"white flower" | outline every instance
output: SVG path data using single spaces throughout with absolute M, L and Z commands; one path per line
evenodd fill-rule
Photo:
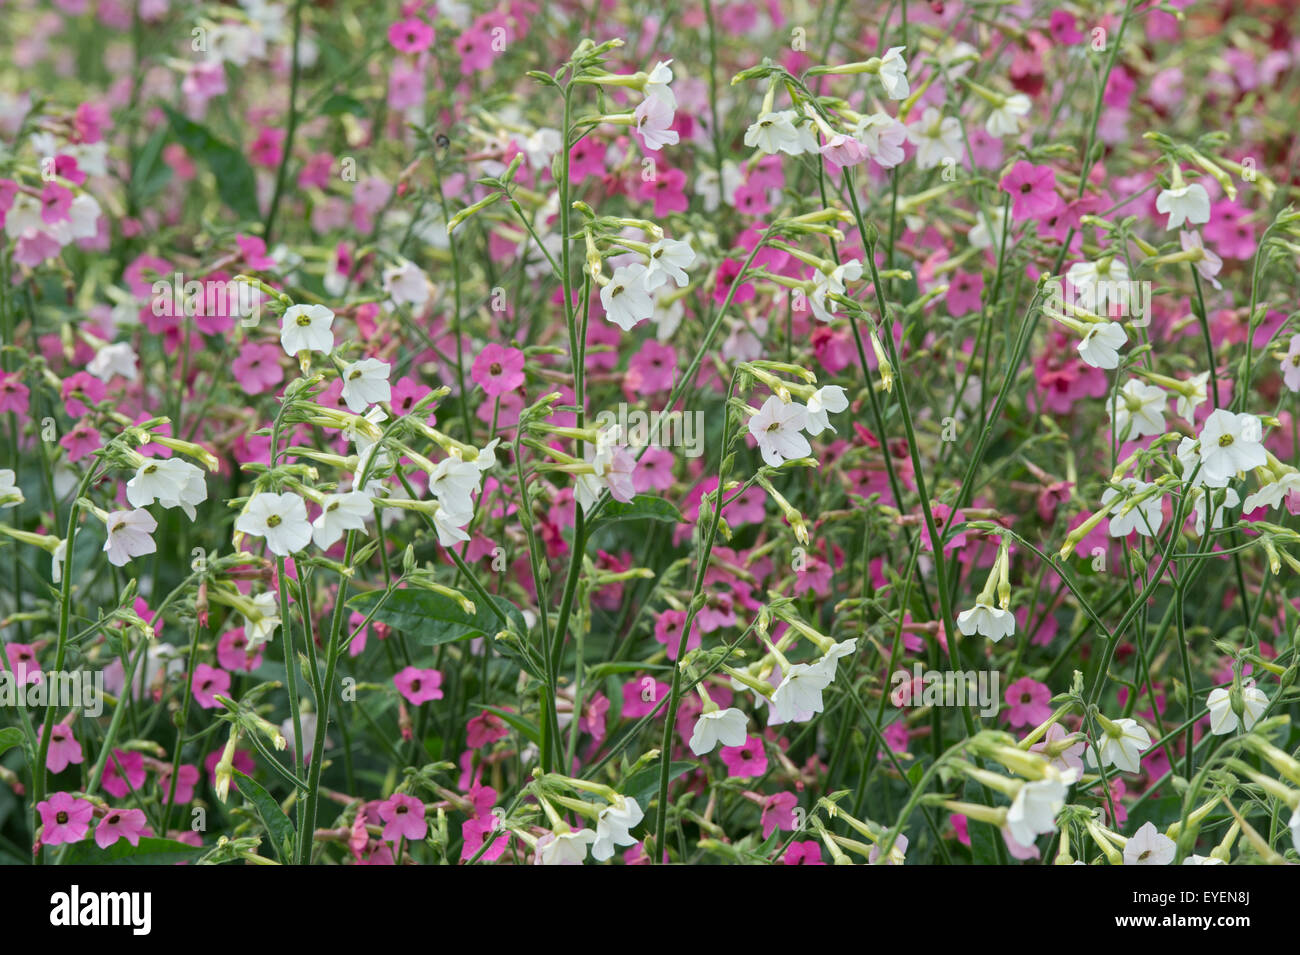
M 24 493 L 16 484 L 16 476 L 14 471 L 10 469 L 0 469 L 0 509 L 15 507 L 25 501 Z
M 1109 304 L 1115 304 L 1127 309 L 1130 295 L 1129 275 L 1126 264 L 1116 256 L 1094 262 L 1083 261 L 1072 264 L 1065 276 L 1074 288 L 1077 302 L 1084 309 L 1104 316 L 1109 314 Z
M 1016 93 L 1007 97 L 1001 105 L 992 110 L 986 120 L 986 129 L 990 135 L 997 137 L 1014 136 L 1020 133 L 1020 119 L 1029 113 L 1031 106 L 1029 98 L 1024 93 Z
M 1216 482 L 1225 483 L 1239 472 L 1262 466 L 1267 463 L 1267 456 L 1262 444 L 1262 427 L 1259 417 L 1245 413 L 1237 414 L 1221 408 L 1209 414 L 1199 436 L 1201 461 L 1206 483 L 1214 487 Z
M 807 405 L 807 423 L 804 428 L 809 434 L 815 436 L 827 429 L 834 433 L 836 429 L 828 422 L 828 413 L 838 413 L 847 409 L 849 404 L 844 387 L 829 385 L 816 390 L 810 398 Z
M 1032 845 L 1039 835 L 1056 831 L 1056 817 L 1063 807 L 1069 783 L 1073 781 L 1073 774 L 1063 776 L 1052 775 L 1040 780 L 1026 782 L 1018 791 L 1007 814 L 1006 824 L 1016 842 L 1026 846 Z
M 613 856 L 615 846 L 632 846 L 639 841 L 629 833 L 644 819 L 644 813 L 634 798 L 619 795 L 614 803 L 599 812 L 595 839 L 592 845 L 592 858 L 598 861 L 605 861 Z
M 1104 322 L 1090 325 L 1086 333 L 1077 348 L 1082 359 L 1090 366 L 1103 369 L 1115 369 L 1119 362 L 1118 350 L 1126 343 L 1127 337 L 1123 327 L 1117 322 Z
M 1147 821 L 1127 842 L 1124 848 L 1123 855 L 1125 865 L 1170 865 L 1176 854 L 1176 844 L 1173 840 L 1157 831 L 1152 823 Z
M 774 394 L 766 400 L 759 412 L 751 417 L 748 425 L 750 434 L 754 437 L 764 462 L 771 467 L 779 467 L 785 460 L 804 457 L 811 455 L 811 445 L 800 432 L 807 426 L 807 408 L 798 402 L 784 402 Z
M 609 282 L 600 288 L 600 297 L 607 319 L 626 331 L 654 315 L 654 303 L 647 285 L 647 268 L 639 263 L 616 268 Z
M 1006 211 L 999 207 L 990 210 L 990 217 L 986 217 L 983 213 L 977 213 L 975 226 L 971 228 L 967 235 L 969 243 L 977 249 L 985 249 L 1001 245 L 1003 233 L 1006 223 Z
M 135 476 L 126 483 L 126 497 L 133 507 L 145 507 L 157 501 L 165 508 L 181 507 L 192 522 L 196 516 L 195 506 L 207 499 L 207 490 L 203 472 L 196 466 L 178 458 L 146 460 L 137 470 Z
M 545 169 L 549 167 L 555 155 L 562 146 L 561 136 L 558 130 L 548 127 L 543 127 L 536 130 L 521 142 L 517 137 L 516 141 L 525 153 L 530 167 L 534 169 Z
M 936 167 L 946 159 L 959 160 L 963 154 L 963 140 L 960 122 L 954 117 L 943 117 L 935 107 L 927 107 L 919 122 L 907 127 L 908 138 L 917 148 L 916 161 L 922 170 Z
M 827 677 L 832 682 L 836 674 L 838 660 L 851 655 L 857 650 L 857 637 L 845 641 L 834 643 L 814 666 L 822 671 Z
M 137 377 L 137 356 L 129 344 L 123 343 L 108 344 L 100 349 L 86 366 L 88 372 L 103 381 L 107 382 L 119 374 L 129 381 L 135 381 Z
M 1300 493 L 1300 473 L 1293 469 L 1288 471 L 1276 480 L 1264 484 L 1255 492 L 1247 496 L 1242 509 L 1244 514 L 1248 514 L 1261 507 L 1274 508 L 1290 495 Z
M 743 184 L 745 177 L 737 164 L 729 158 L 722 163 L 721 191 L 719 187 L 719 175 L 717 169 L 710 167 L 702 169 L 696 174 L 693 189 L 703 200 L 704 212 L 715 212 L 720 204 L 734 205 L 735 191 Z M 813 151 L 818 149 L 814 138 Z
M 907 138 L 907 128 L 893 117 L 881 111 L 871 114 L 861 116 L 853 130 L 853 134 L 866 148 L 872 159 L 883 168 L 893 168 L 904 160 L 903 144 Z
M 747 739 L 747 718 L 743 712 L 735 708 L 713 710 L 702 713 L 697 719 L 689 745 L 692 752 L 697 756 L 702 756 L 710 752 L 720 743 L 724 746 L 743 746 Z
M 1119 736 L 1112 736 L 1103 729 L 1098 747 L 1101 761 L 1105 764 L 1113 765 L 1119 770 L 1132 773 L 1140 772 L 1139 755 L 1151 746 L 1149 733 L 1132 718 L 1121 718 L 1111 721 L 1119 732 Z M 1090 748 L 1088 754 L 1089 765 L 1095 765 L 1096 760 Z
M 366 520 L 373 516 L 374 505 L 369 495 L 356 490 L 344 493 L 326 495 L 322 502 L 322 510 L 312 523 L 312 540 L 319 549 L 328 550 L 349 530 L 364 530 Z
M 1209 372 L 1202 372 L 1183 382 L 1191 393 L 1176 392 L 1175 411 L 1177 415 L 1189 421 L 1193 421 L 1196 409 L 1208 399 L 1207 385 Z
M 473 505 L 472 500 L 473 495 L 478 492 L 482 473 L 475 462 L 467 462 L 460 458 L 451 455 L 439 462 L 429 479 L 429 493 L 438 499 L 453 512 L 460 514 L 472 512 Z
M 783 110 L 776 112 L 768 112 L 759 116 L 756 122 L 748 127 L 744 139 L 745 145 L 767 154 L 774 154 L 781 150 L 791 155 L 799 155 L 803 150 L 799 135 L 794 124 L 799 115 L 793 110 Z
M 1204 488 L 1196 487 L 1194 491 L 1195 499 L 1194 510 L 1196 534 L 1202 537 L 1205 533 L 1206 511 L 1209 498 Z M 1223 524 L 1225 514 L 1228 509 L 1237 506 L 1240 502 L 1239 496 L 1233 488 L 1226 488 L 1223 502 L 1215 509 L 1212 524 L 1212 529 L 1220 529 Z
M 1225 864 L 1222 860 L 1211 856 L 1204 856 L 1193 854 L 1186 857 L 1183 861 L 1182 865 L 1221 865 Z
M 428 278 L 420 268 L 410 261 L 402 260 L 398 265 L 384 269 L 382 275 L 382 287 L 394 305 L 411 305 L 417 307 L 423 306 L 430 299 L 430 292 Z
M 862 263 L 856 259 L 838 265 L 830 274 L 817 270 L 813 273 L 814 290 L 808 298 L 815 316 L 819 321 L 831 322 L 838 307 L 836 302 L 827 298 L 832 294 L 844 294 L 846 290 L 845 279 L 852 281 L 859 279 L 862 273 Z
M 282 319 L 281 336 L 282 346 L 288 355 L 293 356 L 304 350 L 317 351 L 328 354 L 333 350 L 334 340 L 331 328 L 335 313 L 323 305 L 295 305 L 287 308 Z
M 391 368 L 390 364 L 374 358 L 366 358 L 355 362 L 345 364 L 340 376 L 343 383 L 342 396 L 349 409 L 355 413 L 364 412 L 370 405 L 391 400 L 391 388 L 388 379 Z
M 1167 229 L 1177 228 L 1185 223 L 1204 224 L 1210 220 L 1210 200 L 1206 189 L 1198 183 L 1193 183 L 1174 188 L 1169 188 L 1161 191 L 1156 200 L 1156 208 L 1158 212 L 1169 215 Z
M 547 834 L 539 839 L 537 843 L 534 864 L 541 865 L 581 865 L 585 861 L 588 847 L 598 838 L 592 830 L 584 828 L 576 832 L 568 831 Z
M 1293 335 L 1290 340 L 1288 350 L 1282 364 L 1283 378 L 1285 386 L 1292 392 L 1300 391 L 1300 335 Z
M 1204 248 L 1203 241 L 1199 233 L 1184 231 L 1180 233 L 1180 245 L 1184 251 L 1199 250 L 1201 256 L 1193 262 L 1194 267 L 1199 275 L 1210 283 L 1216 289 L 1223 288 L 1217 277 L 1222 268 L 1222 260 L 1216 253 Z
M 670 59 L 666 61 L 659 61 L 648 75 L 643 92 L 646 97 L 651 97 L 662 100 L 671 109 L 675 110 L 677 104 L 675 95 L 669 85 L 675 76 L 669 65 L 674 61 Z
M 1168 395 L 1158 386 L 1147 384 L 1135 378 L 1129 380 L 1120 390 L 1112 406 L 1108 409 L 1113 417 L 1114 430 L 1121 441 L 1135 440 L 1145 436 L 1157 436 L 1165 433 L 1164 411 Z
M 802 721 L 823 710 L 822 692 L 830 683 L 833 677 L 818 665 L 792 664 L 771 698 L 772 710 L 777 722 Z
M 1232 706 L 1231 691 L 1227 688 L 1218 688 L 1210 692 L 1207 702 L 1211 720 L 1211 734 L 1216 735 L 1227 735 L 1236 731 L 1239 725 L 1248 733 L 1258 721 L 1268 707 L 1269 701 L 1265 693 L 1255 685 L 1253 681 L 1247 681 L 1241 688 L 1241 696 L 1243 707 L 1243 716 L 1239 719 Z
M 235 522 L 235 531 L 265 538 L 270 551 L 280 557 L 286 557 L 305 548 L 312 537 L 312 529 L 303 498 L 292 492 L 278 493 L 262 492 L 253 496 Z
M 256 616 L 244 615 L 244 630 L 247 641 L 246 650 L 250 653 L 269 642 L 281 622 L 276 595 L 269 591 L 256 596 L 251 599 Z
M 1300 804 L 1297 805 L 1288 823 L 1290 829 L 1293 842 L 1293 847 L 1300 853 Z
M 439 502 L 435 507 L 432 513 L 432 518 L 440 544 L 445 548 L 449 548 L 460 542 L 469 541 L 470 537 L 463 529 L 473 517 L 472 511 L 457 511 L 449 508 L 445 502 Z
M 105 521 L 107 537 L 103 550 L 112 564 L 119 567 L 125 565 L 129 559 L 156 552 L 156 545 L 150 535 L 157 529 L 157 522 L 149 512 L 144 510 L 120 510 L 109 513 Z
M 872 844 L 868 854 L 868 865 L 903 865 L 905 861 L 905 855 L 908 845 L 908 840 L 906 836 L 900 833 L 895 840 L 885 861 L 880 861 L 880 844 Z
M 645 285 L 648 290 L 653 291 L 672 279 L 678 288 L 684 287 L 690 282 L 686 271 L 695 261 L 695 253 L 688 242 L 663 238 L 651 245 L 649 253 L 649 262 L 645 275 Z
M 898 100 L 905 99 L 910 93 L 909 85 L 906 74 L 908 65 L 901 54 L 905 49 L 904 46 L 891 47 L 881 61 L 878 77 L 886 93 L 891 99 Z
M 975 606 L 959 614 L 957 618 L 958 629 L 964 636 L 983 635 L 998 643 L 1003 637 L 1014 635 L 1015 619 L 1011 612 L 977 601 Z
M 1126 513 L 1121 513 L 1126 505 L 1117 505 L 1111 512 L 1108 530 L 1111 537 L 1122 538 L 1136 530 L 1140 536 L 1155 536 L 1159 531 L 1163 518 L 1160 495 L 1156 494 L 1146 498 Z M 1106 489 L 1101 498 L 1101 503 L 1104 508 L 1118 497 L 1122 497 L 1125 501 L 1151 489 L 1155 485 L 1132 478 L 1124 478 L 1116 482 L 1123 490 L 1112 487 Z
M 670 128 L 674 120 L 674 106 L 662 98 L 655 96 L 648 96 L 638 106 L 634 112 L 636 123 L 636 129 L 642 136 L 646 149 L 657 152 L 665 145 L 676 145 L 679 141 L 679 134 Z

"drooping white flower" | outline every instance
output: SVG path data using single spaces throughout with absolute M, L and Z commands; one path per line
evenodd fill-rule
M 1247 496 L 1242 509 L 1244 514 L 1248 514 L 1261 507 L 1273 508 L 1280 504 L 1291 495 L 1300 495 L 1300 473 L 1292 468 L 1275 480 L 1263 484 L 1254 492 Z
M 1123 538 L 1135 530 L 1141 536 L 1155 536 L 1159 531 L 1163 518 L 1160 495 L 1153 495 L 1144 499 L 1126 513 L 1121 513 L 1126 504 L 1118 504 L 1112 509 L 1107 531 L 1111 537 Z M 1107 488 L 1100 499 L 1103 507 L 1110 505 L 1118 496 L 1127 501 L 1151 489 L 1155 485 L 1133 478 L 1124 478 L 1115 482 L 1123 490 L 1112 487 Z
M 1204 247 L 1202 238 L 1198 232 L 1184 231 L 1180 233 L 1180 246 L 1184 252 L 1197 250 L 1201 255 L 1192 263 L 1198 274 L 1216 289 L 1221 289 L 1222 285 L 1217 277 L 1223 266 L 1222 259 L 1214 252 Z
M 1208 372 L 1202 372 L 1183 382 L 1187 392 L 1181 391 L 1176 391 L 1175 408 L 1176 414 L 1190 422 L 1194 420 L 1196 409 L 1208 399 Z
M 1145 436 L 1157 436 L 1165 433 L 1164 411 L 1167 403 L 1167 394 L 1163 389 L 1135 378 L 1129 380 L 1119 391 L 1112 405 L 1108 405 L 1108 410 L 1112 414 L 1115 433 L 1121 441 L 1136 440 Z
M 1196 534 L 1203 537 L 1205 531 L 1207 508 L 1210 504 L 1210 499 L 1206 490 L 1202 486 L 1193 490 L 1195 498 L 1194 511 Z M 1214 511 L 1214 516 L 1211 526 L 1213 530 L 1222 528 L 1226 511 L 1240 503 L 1240 497 L 1233 488 L 1225 488 L 1224 493 L 1224 500 Z
M 354 413 L 363 413 L 370 405 L 391 400 L 391 387 L 388 379 L 391 368 L 390 364 L 374 358 L 366 358 L 345 364 L 339 376 L 343 382 L 342 397 L 349 409 Z
M 281 557 L 286 557 L 305 548 L 312 538 L 312 526 L 308 519 L 305 502 L 300 495 L 290 492 L 278 493 L 259 492 L 250 499 L 245 509 L 235 521 L 235 531 L 265 538 L 269 551 Z
M 1170 865 L 1176 856 L 1176 844 L 1174 840 L 1158 832 L 1152 822 L 1148 821 L 1128 840 L 1124 848 L 1123 855 L 1125 865 Z
M 626 331 L 654 315 L 654 303 L 647 285 L 647 268 L 639 263 L 617 267 L 609 282 L 600 288 L 600 297 L 607 319 Z
M 1289 342 L 1288 350 L 1285 357 L 1281 362 L 1284 384 L 1292 392 L 1300 391 L 1300 335 L 1293 335 Z
M 384 269 L 382 275 L 382 287 L 394 305 L 410 305 L 418 308 L 426 304 L 430 297 L 429 281 L 427 275 L 416 264 L 403 259 L 397 265 Z
M 907 139 L 907 128 L 893 117 L 882 111 L 861 116 L 853 129 L 853 135 L 865 146 L 873 161 L 883 168 L 893 168 L 902 162 L 904 158 L 903 144 Z
M 255 612 L 253 616 L 244 615 L 244 629 L 247 640 L 246 650 L 251 653 L 270 641 L 281 622 L 276 594 L 268 591 L 252 597 L 253 608 Z
M 690 268 L 696 257 L 694 251 L 688 242 L 664 238 L 652 244 L 649 251 L 649 261 L 645 275 L 645 287 L 652 292 L 670 279 L 680 288 L 684 287 L 690 282 L 686 270 Z
M 845 389 L 839 386 L 829 385 L 816 390 L 809 399 L 807 406 L 807 422 L 805 428 L 809 435 L 816 436 L 826 429 L 835 434 L 836 430 L 829 422 L 827 413 L 838 413 L 847 409 L 849 404 Z
M 588 848 L 596 839 L 596 833 L 589 829 L 584 828 L 575 832 L 566 830 L 547 834 L 538 840 L 533 864 L 542 865 L 581 865 L 585 861 Z
M 666 103 L 669 108 L 675 110 L 677 103 L 675 95 L 670 86 L 674 76 L 670 66 L 674 60 L 670 59 L 665 61 L 659 61 L 649 73 L 643 91 L 645 96 L 659 99 Z
M 1081 358 L 1090 366 L 1103 369 L 1115 369 L 1119 362 L 1118 350 L 1127 342 L 1127 336 L 1122 326 L 1114 322 L 1092 323 L 1077 347 Z
M 613 803 L 600 811 L 597 824 L 596 835 L 591 851 L 594 860 L 603 861 L 613 857 L 615 846 L 633 846 L 639 841 L 630 834 L 630 830 L 640 824 L 644 817 L 644 813 L 634 798 L 620 795 Z
M 1121 718 L 1112 721 L 1118 732 L 1116 737 L 1103 729 L 1098 746 L 1100 758 L 1105 765 L 1112 765 L 1123 772 L 1138 773 L 1140 766 L 1140 754 L 1151 746 L 1150 734 L 1134 720 L 1130 718 Z M 1088 754 L 1089 765 L 1095 765 L 1096 760 L 1090 748 Z
M 321 503 L 322 511 L 312 522 L 312 540 L 320 550 L 329 550 L 348 530 L 364 530 L 366 521 L 373 515 L 374 505 L 369 495 L 363 492 L 355 491 L 326 495 Z
M 1168 215 L 1167 229 L 1176 229 L 1185 223 L 1204 224 L 1210 220 L 1210 200 L 1206 189 L 1197 182 L 1163 190 L 1157 195 L 1156 208 L 1159 213 Z
M 823 669 L 811 664 L 792 664 L 771 698 L 772 710 L 779 722 L 798 721 L 810 714 L 822 712 L 824 707 L 822 692 L 830 684 L 832 677 Z
M 475 463 L 467 462 L 460 458 L 451 455 L 439 462 L 429 479 L 429 493 L 438 499 L 453 512 L 458 513 L 472 512 L 474 494 L 478 492 L 482 473 Z
M 103 550 L 111 563 L 116 566 L 123 566 L 132 558 L 156 552 L 156 544 L 150 535 L 157 529 L 157 522 L 147 510 L 119 510 L 108 513 L 105 522 L 107 537 Z
M 135 381 L 137 377 L 137 355 L 128 343 L 114 343 L 101 347 L 86 366 L 86 371 L 105 382 L 111 381 L 118 374 L 129 381 Z
M 811 446 L 801 432 L 807 425 L 807 408 L 798 402 L 784 402 L 774 394 L 768 398 L 757 414 L 751 417 L 748 424 L 750 434 L 754 437 L 764 462 L 771 467 L 777 467 L 789 459 L 805 457 L 811 454 Z
M 1250 731 L 1270 705 L 1267 695 L 1251 681 L 1246 681 L 1241 688 L 1243 715 L 1239 718 L 1232 705 L 1232 696 L 1230 688 L 1217 688 L 1211 691 L 1207 699 L 1211 723 L 1211 734 L 1216 735 L 1226 735 L 1236 732 L 1240 725 L 1245 733 Z
M 335 315 L 328 307 L 319 305 L 295 305 L 287 308 L 282 319 L 281 342 L 286 353 L 292 357 L 302 351 L 316 351 L 328 354 L 333 350 L 334 340 L 331 328 Z
M 1267 456 L 1262 443 L 1262 426 L 1259 418 L 1251 414 L 1231 412 L 1220 407 L 1208 416 L 1199 436 L 1201 461 L 1207 484 L 1214 482 L 1226 482 L 1240 472 L 1267 464 Z
M 964 636 L 983 635 L 996 642 L 1007 636 L 1014 635 L 1015 619 L 1012 613 L 983 602 L 977 602 L 975 606 L 960 613 L 957 618 L 958 629 Z
M 434 508 L 431 515 L 440 544 L 445 548 L 451 547 L 458 543 L 468 541 L 471 537 L 462 529 L 469 523 L 473 516 L 472 511 L 455 511 L 444 502 L 439 502 Z
M 907 77 L 908 64 L 902 55 L 905 46 L 896 46 L 889 49 L 881 61 L 878 77 L 885 92 L 891 99 L 898 100 L 905 99 L 911 93 Z
M 989 134 L 996 137 L 1015 136 L 1019 135 L 1021 128 L 1021 119 L 1028 114 L 1031 108 L 1031 100 L 1024 93 L 1016 93 L 1009 96 L 998 106 L 994 108 L 986 119 L 985 126 Z
M 1076 301 L 1087 310 L 1103 316 L 1109 315 L 1109 306 L 1113 304 L 1128 308 L 1130 291 L 1128 266 L 1119 258 L 1112 255 L 1096 261 L 1082 261 L 1072 264 L 1065 276 L 1075 291 Z
M 10 469 L 0 469 L 0 509 L 15 507 L 25 501 L 24 493 L 16 484 L 16 473 Z
M 704 712 L 697 718 L 689 745 L 692 752 L 697 756 L 702 756 L 710 752 L 720 743 L 724 746 L 743 746 L 747 739 L 747 718 L 743 712 L 735 708 L 726 708 Z
M 1056 831 L 1056 817 L 1063 807 L 1069 784 L 1073 781 L 1073 773 L 1068 775 L 1052 774 L 1040 780 L 1029 781 L 1023 784 L 1015 796 L 1007 814 L 1006 823 L 1014 839 L 1023 845 L 1031 846 L 1039 835 Z
M 178 458 L 147 460 L 139 466 L 134 476 L 126 483 L 126 495 L 129 503 L 138 508 L 146 507 L 156 501 L 166 508 L 181 507 L 192 522 L 196 516 L 195 506 L 207 499 L 207 488 L 203 473 L 197 466 Z

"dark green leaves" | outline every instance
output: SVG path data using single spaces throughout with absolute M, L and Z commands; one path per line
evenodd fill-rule
M 440 593 L 412 588 L 393 591 L 385 601 L 383 590 L 360 594 L 350 600 L 348 605 L 365 615 L 382 600 L 383 604 L 375 613 L 374 618 L 430 647 L 471 637 L 493 636 L 501 630 L 514 629 L 520 634 L 526 634 L 527 628 L 521 612 L 514 604 L 502 597 L 492 596 L 501 617 L 481 599 L 475 602 L 475 614 L 467 614 L 455 600 Z
M 173 109 L 164 105 L 174 136 L 192 157 L 203 162 L 215 178 L 219 197 L 243 219 L 254 220 L 259 216 L 256 197 L 256 184 L 252 170 L 242 152 L 213 134 L 205 127 L 195 123 Z

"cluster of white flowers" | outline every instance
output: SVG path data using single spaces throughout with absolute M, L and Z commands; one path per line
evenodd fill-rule
M 778 467 L 786 461 L 809 456 L 812 450 L 809 442 L 802 432 L 815 436 L 825 430 L 836 431 L 827 418 L 828 413 L 838 413 L 847 409 L 849 404 L 846 392 L 842 387 L 830 385 L 817 389 L 811 396 L 807 405 L 792 400 L 787 402 L 775 395 L 769 396 L 757 413 L 750 417 L 748 424 L 749 433 L 754 439 L 765 463 L 771 467 Z

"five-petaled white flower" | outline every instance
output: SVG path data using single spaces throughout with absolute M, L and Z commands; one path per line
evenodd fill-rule
M 1014 136 L 1020 134 L 1021 118 L 1029 114 L 1032 103 L 1024 93 L 1016 93 L 1009 96 L 998 106 L 992 110 L 986 120 L 986 129 L 989 134 L 996 137 Z
M 654 303 L 647 285 L 648 268 L 638 263 L 616 268 L 609 282 L 600 288 L 600 298 L 605 310 L 605 318 L 629 332 L 634 326 L 654 315 Z
M 585 860 L 588 848 L 596 839 L 596 833 L 586 828 L 576 831 L 566 829 L 546 834 L 538 840 L 535 852 L 534 865 L 581 865 Z
M 343 382 L 342 397 L 350 410 L 355 413 L 364 412 L 370 405 L 391 400 L 391 388 L 388 378 L 391 368 L 390 364 L 374 358 L 365 358 L 354 362 L 345 364 L 340 375 Z
M 695 254 L 690 244 L 684 241 L 663 238 L 651 245 L 649 252 L 649 261 L 644 278 L 647 290 L 653 291 L 671 279 L 680 288 L 688 285 L 689 279 L 686 270 L 695 262 Z
M 302 351 L 317 351 L 328 354 L 333 350 L 334 340 L 331 328 L 335 313 L 323 305 L 295 305 L 287 308 L 282 319 L 281 342 L 285 352 L 292 357 Z
M 774 154 L 781 151 L 791 155 L 798 155 L 804 150 L 799 134 L 794 124 L 799 115 L 793 109 L 763 113 L 747 130 L 744 139 L 744 145 L 767 154 Z
M 1006 824 L 1016 842 L 1026 846 L 1032 845 L 1039 835 L 1056 831 L 1056 817 L 1063 807 L 1068 787 L 1075 779 L 1075 770 L 1064 774 L 1054 772 L 1042 779 L 1025 782 L 1017 792 L 1007 813 Z
M 816 436 L 826 429 L 835 434 L 836 430 L 829 422 L 827 413 L 838 413 L 847 409 L 849 404 L 844 387 L 829 385 L 816 390 L 808 400 L 806 432 L 810 435 Z
M 761 409 L 749 419 L 749 431 L 756 441 L 763 460 L 769 467 L 778 467 L 787 460 L 811 455 L 811 446 L 801 432 L 807 425 L 807 408 L 798 402 L 784 402 L 775 395 L 768 397 Z
M 903 56 L 904 46 L 897 46 L 889 49 L 881 61 L 878 77 L 886 93 L 891 99 L 898 100 L 905 99 L 911 92 L 906 74 L 908 65 Z
M 977 601 L 975 606 L 959 614 L 957 618 L 958 629 L 964 636 L 983 635 L 996 642 L 1015 633 L 1015 617 L 1010 611 L 998 608 L 986 603 Z
M 613 803 L 600 811 L 597 824 L 596 835 L 591 851 L 594 860 L 603 861 L 613 857 L 615 846 L 634 846 L 638 841 L 629 831 L 639 825 L 645 815 L 635 798 L 619 795 Z
M 665 145 L 676 145 L 679 141 L 679 133 L 671 128 L 675 115 L 674 106 L 663 98 L 656 96 L 647 96 L 637 107 L 634 112 L 636 130 L 641 134 L 646 149 L 657 152 Z
M 133 507 L 143 508 L 157 501 L 165 508 L 180 507 L 192 521 L 196 516 L 195 506 L 207 499 L 207 487 L 202 471 L 194 465 L 178 458 L 147 460 L 139 466 L 134 476 L 126 484 L 126 497 Z
M 1251 681 L 1247 681 L 1241 687 L 1240 696 L 1242 708 L 1242 714 L 1240 719 L 1233 707 L 1232 692 L 1229 688 L 1218 688 L 1211 691 L 1207 699 L 1211 725 L 1211 734 L 1216 735 L 1226 735 L 1234 733 L 1240 725 L 1244 732 L 1249 732 L 1267 709 L 1269 704 L 1268 696 Z
M 1167 393 L 1162 389 L 1134 378 L 1129 380 L 1119 391 L 1110 407 L 1115 433 L 1121 441 L 1136 440 L 1145 436 L 1157 436 L 1165 433 L 1164 411 L 1167 401 Z
M 1111 722 L 1115 730 L 1115 736 L 1103 729 L 1098 747 L 1100 758 L 1105 765 L 1113 765 L 1123 772 L 1138 773 L 1140 768 L 1140 754 L 1151 746 L 1150 734 L 1134 720 L 1130 718 L 1121 718 Z M 1096 759 L 1089 748 L 1088 759 L 1090 765 L 1095 765 Z
M 1267 455 L 1262 443 L 1262 426 L 1259 418 L 1250 414 L 1232 412 L 1219 407 L 1208 416 L 1199 436 L 1201 461 L 1204 480 L 1207 485 L 1221 487 L 1239 472 L 1262 466 L 1267 463 Z
M 364 530 L 366 520 L 373 516 L 374 504 L 369 495 L 363 492 L 355 491 L 325 495 L 321 504 L 322 510 L 312 523 L 312 539 L 316 546 L 323 550 L 329 550 L 348 530 Z
M 302 497 L 292 492 L 277 493 L 261 492 L 254 495 L 235 522 L 235 531 L 265 538 L 269 550 L 277 556 L 285 557 L 302 550 L 312 538 L 312 526 L 308 520 L 306 506 Z
M 1157 493 L 1147 496 L 1124 513 L 1128 501 L 1152 489 L 1155 485 L 1132 478 L 1124 478 L 1115 482 L 1120 488 L 1108 487 L 1101 497 L 1101 506 L 1106 507 L 1118 498 L 1123 499 L 1111 509 L 1108 531 L 1111 537 L 1122 538 L 1136 530 L 1140 536 L 1155 536 L 1159 531 L 1163 518 L 1161 498 Z
M 1152 822 L 1148 821 L 1128 840 L 1124 848 L 1123 857 L 1125 865 L 1170 865 L 1176 855 L 1176 843 L 1170 838 L 1158 832 Z
M 925 170 L 938 166 L 946 160 L 958 161 L 964 154 L 962 130 L 958 119 L 950 116 L 942 116 L 936 107 L 927 107 L 918 122 L 907 126 L 907 137 L 917 148 L 916 160 L 920 169 Z
M 1111 322 L 1091 324 L 1077 348 L 1082 359 L 1090 366 L 1103 369 L 1115 369 L 1119 362 L 1118 350 L 1127 342 L 1127 334 L 1119 323 Z
M 156 544 L 150 535 L 157 529 L 157 522 L 147 510 L 118 510 L 107 514 L 105 521 L 107 537 L 103 550 L 112 564 L 119 567 L 124 565 L 132 558 L 156 552 Z
M 1156 208 L 1158 212 L 1169 215 L 1167 229 L 1175 229 L 1186 223 L 1203 224 L 1210 220 L 1210 200 L 1206 189 L 1197 182 L 1163 190 L 1157 195 Z
M 704 712 L 697 718 L 689 745 L 692 752 L 697 756 L 702 756 L 710 752 L 720 743 L 724 746 L 743 746 L 747 739 L 747 718 L 741 710 L 734 708 L 726 708 Z

